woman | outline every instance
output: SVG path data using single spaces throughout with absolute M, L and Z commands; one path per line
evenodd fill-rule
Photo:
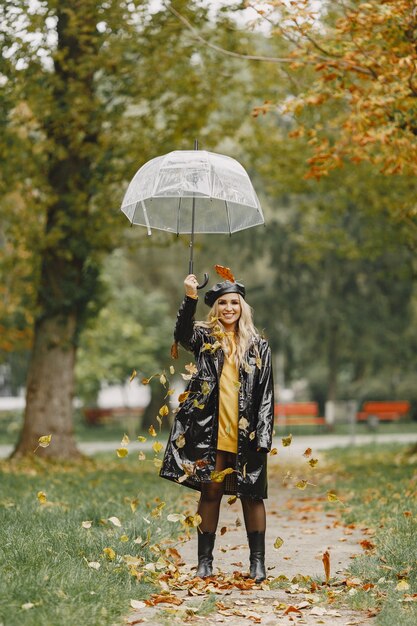
M 172 427 L 160 474 L 163 477 L 201 491 L 198 512 L 202 519 L 198 535 L 198 563 L 197 576 L 207 577 L 212 575 L 213 550 L 222 494 L 235 494 L 241 501 L 250 550 L 250 577 L 259 582 L 266 578 L 264 559 L 266 517 L 263 499 L 267 498 L 267 454 L 271 448 L 272 440 L 274 404 L 271 354 L 267 341 L 260 337 L 253 324 L 251 310 L 245 300 L 245 287 L 240 283 L 228 280 L 216 284 L 205 294 L 205 303 L 211 307 L 206 322 L 194 322 L 198 297 L 196 276 L 188 275 L 185 280 L 185 298 L 179 310 L 174 336 L 176 341 L 194 354 L 196 368 L 190 379 Z

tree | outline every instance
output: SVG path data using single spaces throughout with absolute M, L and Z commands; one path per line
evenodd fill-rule
M 148 1 L 45 0 L 36 4 L 6 0 L 0 9 L 2 59 L 0 69 L 4 86 L 2 94 L 5 132 L 1 139 L 0 157 L 5 167 L 0 185 L 7 194 L 2 203 L 2 211 L 6 216 L 3 235 L 12 245 L 16 240 L 11 202 L 13 193 L 22 201 L 21 222 L 33 219 L 34 229 L 18 234 L 28 258 L 28 281 L 35 286 L 29 308 L 34 314 L 33 345 L 27 381 L 27 401 L 24 424 L 15 455 L 31 454 L 39 436 L 52 433 L 54 445 L 42 450 L 44 454 L 68 458 L 77 455 L 72 429 L 72 401 L 74 389 L 74 370 L 79 335 L 89 316 L 97 314 L 100 288 L 100 270 L 103 256 L 119 244 L 125 223 L 117 208 L 121 198 L 120 189 L 131 177 L 138 166 L 156 153 L 175 147 L 189 147 L 195 133 L 204 126 L 214 106 L 213 96 L 221 82 L 221 64 L 211 65 L 207 55 L 195 56 L 181 24 L 165 9 L 155 12 Z M 180 3 L 184 12 L 199 21 L 206 17 L 206 10 L 193 3 Z

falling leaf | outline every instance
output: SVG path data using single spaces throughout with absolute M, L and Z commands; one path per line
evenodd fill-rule
M 210 387 L 207 381 L 204 381 L 202 385 L 201 391 L 203 395 L 205 395 L 209 394 L 210 390 Z
M 230 467 L 227 468 L 221 471 L 215 471 L 215 470 L 211 472 L 210 478 L 213 482 L 220 483 L 224 481 L 226 475 L 228 475 L 236 471 L 236 470 Z
M 327 550 L 323 553 L 322 560 L 324 568 L 326 582 L 328 585 L 330 578 L 330 555 L 328 551 Z
M 108 559 L 110 560 L 114 560 L 116 556 L 116 555 L 115 551 L 111 548 L 109 547 L 107 547 L 103 549 L 103 552 Z
M 190 395 L 190 391 L 186 391 L 182 393 L 178 396 L 178 400 L 180 404 L 181 403 L 185 401 L 188 397 Z
M 238 426 L 240 430 L 245 430 L 247 429 L 249 425 L 249 421 L 244 417 L 241 417 L 238 423 Z
M 230 268 L 215 264 L 215 270 L 219 276 L 225 280 L 235 283 L 235 278 Z
M 278 452 L 277 448 L 273 448 L 270 450 L 270 454 L 271 456 L 279 454 L 278 453 Z
M 83 528 L 87 529 L 91 528 L 92 524 L 92 521 L 83 521 L 81 525 L 82 525 Z
M 109 521 L 115 526 L 117 527 L 121 527 L 122 525 L 120 521 L 117 517 L 113 516 L 111 517 L 109 517 L 108 520 Z
M 187 374 L 181 373 L 181 377 L 185 380 L 187 381 L 191 380 L 192 376 L 192 374 Z
M 165 403 L 159 410 L 159 415 L 161 415 L 163 417 L 169 414 L 169 409 L 167 405 Z
M 92 569 L 98 570 L 101 566 L 99 562 L 88 562 L 88 567 L 90 567 Z
M 173 375 L 175 374 L 175 369 L 173 365 L 172 364 L 169 368 L 170 374 Z
M 148 430 L 149 434 L 153 437 L 156 437 L 157 435 L 157 434 L 153 425 L 151 425 Z
M 134 609 L 142 609 L 146 607 L 147 606 L 145 602 L 137 600 L 131 599 L 130 602 L 130 606 Z
M 47 435 L 39 437 L 38 442 L 39 446 L 44 448 L 48 447 L 51 441 L 52 435 Z
M 141 382 L 143 386 L 144 385 L 148 385 L 151 379 L 152 378 L 142 378 Z
M 157 441 L 156 440 L 152 446 L 152 447 L 155 453 L 158 454 L 163 448 L 163 444 Z
M 163 374 L 161 374 L 159 379 L 161 384 L 164 385 L 166 384 L 167 380 L 165 375 Z
M 274 543 L 274 548 L 277 549 L 281 548 L 284 542 L 282 538 L 281 537 L 277 537 Z
M 315 467 L 318 463 L 318 459 L 310 459 L 308 462 L 308 463 L 311 467 Z
M 145 460 L 146 460 L 146 456 L 143 451 L 140 451 L 138 455 L 138 460 L 142 461 Z
M 170 354 L 173 359 L 178 359 L 178 343 L 176 342 L 174 342 L 171 346 Z
M 134 368 L 130 376 L 129 381 L 131 383 L 137 375 L 137 372 Z
M 137 498 L 130 500 L 129 504 L 132 512 L 134 513 L 137 509 L 139 502 L 138 498 Z
M 292 434 L 290 434 L 286 437 L 283 437 L 282 439 L 282 443 L 283 447 L 287 447 L 291 445 L 292 441 Z
M 235 502 L 236 502 L 237 498 L 237 496 L 233 495 L 229 497 L 227 501 L 228 504 L 231 505 Z
M 196 365 L 194 363 L 190 362 L 189 364 L 185 365 L 184 369 L 191 374 L 196 374 L 198 370 L 197 369 Z
M 307 448 L 303 454 L 303 456 L 307 458 L 311 456 L 312 452 L 312 449 L 311 448 Z
M 40 504 L 45 504 L 47 501 L 47 497 L 45 492 L 44 491 L 40 491 L 37 493 L 37 497 Z
M 220 530 L 220 535 L 223 536 L 227 531 L 227 527 L 225 526 L 223 526 Z
M 202 521 L 201 517 L 198 513 L 193 516 L 187 516 L 184 520 L 184 524 L 187 526 L 196 527 L 200 525 Z
M 185 436 L 182 434 L 180 434 L 175 441 L 175 443 L 178 449 L 180 449 L 184 447 L 186 443 Z
M 159 425 L 159 429 L 161 432 L 162 424 L 162 418 L 158 415 L 157 414 L 156 419 Z
M 304 490 L 306 487 L 308 483 L 306 480 L 302 479 L 295 484 L 296 488 L 301 489 L 299 490 Z
M 158 469 L 160 469 L 162 466 L 162 459 L 154 458 L 153 461 L 154 466 Z
M 130 442 L 130 440 L 127 434 L 124 434 L 124 435 L 121 441 L 121 445 L 128 445 Z
M 123 458 L 127 456 L 128 454 L 128 449 L 126 448 L 118 448 L 116 451 L 116 453 L 119 458 Z
M 335 493 L 333 491 L 329 491 L 328 493 L 327 491 L 327 500 L 330 502 L 338 502 L 342 503 Z
M 410 589 L 410 585 L 409 584 L 405 579 L 401 579 L 398 583 L 395 588 L 398 591 L 406 591 Z
M 143 436 L 138 436 L 137 439 L 139 442 L 146 442 L 147 440 L 147 438 Z
M 167 520 L 170 522 L 183 522 L 185 519 L 185 515 L 181 514 L 182 513 L 179 513 L 175 514 L 170 514 L 167 516 Z
M 256 435 L 256 431 L 252 431 L 249 435 L 249 439 L 252 441 L 255 437 Z

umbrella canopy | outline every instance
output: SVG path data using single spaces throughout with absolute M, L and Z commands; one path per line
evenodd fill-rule
M 229 234 L 264 223 L 263 213 L 258 199 L 248 175 L 245 170 L 234 158 L 201 150 L 175 151 L 151 160 L 140 168 L 130 183 L 123 200 L 121 208 L 132 224 L 146 226 L 150 235 L 152 229 L 163 230 L 177 234 L 200 233 L 222 233 Z

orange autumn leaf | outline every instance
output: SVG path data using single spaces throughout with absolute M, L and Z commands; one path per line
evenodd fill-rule
M 150 600 L 145 600 L 146 605 L 151 606 L 155 606 L 161 603 L 167 603 L 177 605 L 183 604 L 183 599 L 175 595 L 171 594 L 151 594 Z
M 227 280 L 234 283 L 235 282 L 235 278 L 230 268 L 219 265 L 215 265 L 215 270 L 219 276 L 225 280 Z
M 172 358 L 174 359 L 178 359 L 178 343 L 176 342 L 174 342 L 171 347 L 170 353 Z
M 330 555 L 328 551 L 326 550 L 323 554 L 322 559 L 325 575 L 326 580 L 326 584 L 328 584 L 330 579 Z
M 311 448 L 307 448 L 303 454 L 304 457 L 308 458 L 310 457 L 312 453 L 312 449 Z

